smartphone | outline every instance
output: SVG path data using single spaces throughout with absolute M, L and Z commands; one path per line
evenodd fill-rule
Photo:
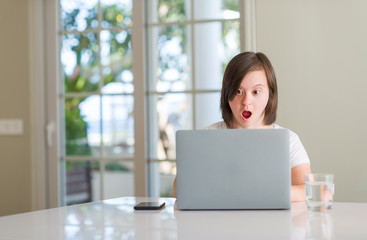
M 136 210 L 157 210 L 161 209 L 165 206 L 165 202 L 141 202 L 134 206 L 135 211 Z

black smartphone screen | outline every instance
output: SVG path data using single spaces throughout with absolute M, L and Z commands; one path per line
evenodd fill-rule
M 141 202 L 134 206 L 135 211 L 136 210 L 158 210 L 164 207 L 165 206 L 165 202 Z

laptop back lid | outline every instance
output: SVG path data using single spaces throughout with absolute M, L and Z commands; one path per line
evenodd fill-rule
M 290 193 L 291 182 L 289 156 L 289 129 L 227 129 L 225 130 L 187 130 L 177 131 L 176 136 L 177 178 L 177 205 L 179 209 L 289 209 L 291 204 Z

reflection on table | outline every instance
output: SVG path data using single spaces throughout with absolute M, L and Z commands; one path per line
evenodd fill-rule
M 0 239 L 132 239 L 364 239 L 367 235 L 367 203 L 334 203 L 333 209 L 326 213 L 314 213 L 308 212 L 305 203 L 293 203 L 290 210 L 240 210 L 202 211 L 181 211 L 176 208 L 176 200 L 172 198 L 162 198 L 158 200 L 166 201 L 166 208 L 156 211 L 134 211 L 133 206 L 138 202 L 158 199 L 146 198 L 125 197 L 103 201 L 45 210 L 9 216 L 0 217 Z

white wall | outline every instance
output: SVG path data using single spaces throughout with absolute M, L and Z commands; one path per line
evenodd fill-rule
M 367 202 L 367 127 L 366 123 L 367 115 L 366 99 L 367 79 L 366 71 L 367 67 L 367 1 L 355 0 L 257 0 L 256 4 L 257 50 L 265 53 L 273 63 L 277 77 L 279 89 L 279 98 L 278 124 L 289 128 L 298 133 L 305 146 L 311 160 L 312 172 L 329 172 L 335 174 L 335 201 L 346 201 Z

